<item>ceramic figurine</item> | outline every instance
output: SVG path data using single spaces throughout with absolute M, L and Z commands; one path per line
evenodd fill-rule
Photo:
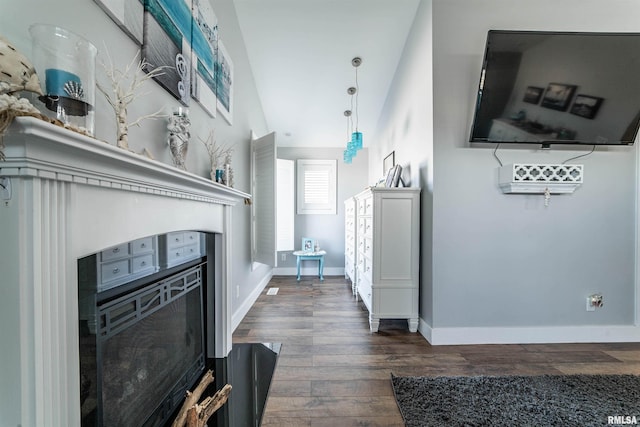
M 43 95 L 40 85 L 39 79 L 33 66 L 27 58 L 11 45 L 9 41 L 0 36 L 0 94 L 10 94 L 24 90 L 34 92 L 40 95 Z
M 186 170 L 185 164 L 190 134 L 189 130 L 190 124 L 187 111 L 180 108 L 169 117 L 169 121 L 167 127 L 169 134 L 168 142 L 173 160 L 175 166 L 181 169 Z

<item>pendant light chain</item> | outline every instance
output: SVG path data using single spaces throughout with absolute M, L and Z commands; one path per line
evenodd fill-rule
M 346 120 L 347 138 L 348 140 L 350 136 L 350 120 L 351 116 L 350 111 L 352 110 L 347 110 L 344 115 L 346 116 Z
M 358 107 L 359 88 L 358 79 L 358 68 L 359 67 L 355 66 L 355 83 L 356 87 L 355 96 L 355 106 L 356 124 L 355 129 L 357 133 L 358 131 L 359 120 Z
M 349 118 L 350 126 L 349 132 L 348 139 L 350 139 L 350 136 L 353 131 L 353 115 L 351 114 L 349 114 Z M 352 92 L 350 95 L 350 104 L 351 104 L 350 108 L 350 112 L 353 112 L 354 110 L 354 95 Z

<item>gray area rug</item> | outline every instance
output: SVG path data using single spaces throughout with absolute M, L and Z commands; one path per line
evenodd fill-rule
M 392 374 L 391 379 L 396 401 L 407 427 L 449 426 L 611 426 L 609 416 L 621 416 L 630 418 L 614 418 L 620 426 L 635 416 L 640 426 L 640 376 L 630 375 L 568 375 L 512 376 L 448 377 L 399 377 Z

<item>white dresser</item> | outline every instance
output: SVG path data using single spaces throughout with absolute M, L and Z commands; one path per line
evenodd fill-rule
M 345 278 L 351 280 L 353 294 L 356 295 L 356 262 L 357 258 L 356 247 L 356 201 L 354 196 L 344 201 L 345 213 Z
M 357 292 L 369 311 L 370 332 L 377 332 L 381 319 L 407 319 L 410 332 L 417 332 L 418 322 L 419 280 L 420 196 L 420 188 L 371 188 L 355 196 L 356 202 L 356 233 L 357 249 L 356 260 L 357 264 L 356 273 Z

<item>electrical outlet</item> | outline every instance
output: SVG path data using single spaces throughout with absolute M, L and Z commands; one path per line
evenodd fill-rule
M 281 256 L 281 261 L 286 261 L 286 253 L 282 253 Z
M 586 298 L 586 310 L 589 311 L 595 311 L 597 307 L 598 308 L 604 307 L 603 306 L 603 296 L 600 294 L 592 294 Z

